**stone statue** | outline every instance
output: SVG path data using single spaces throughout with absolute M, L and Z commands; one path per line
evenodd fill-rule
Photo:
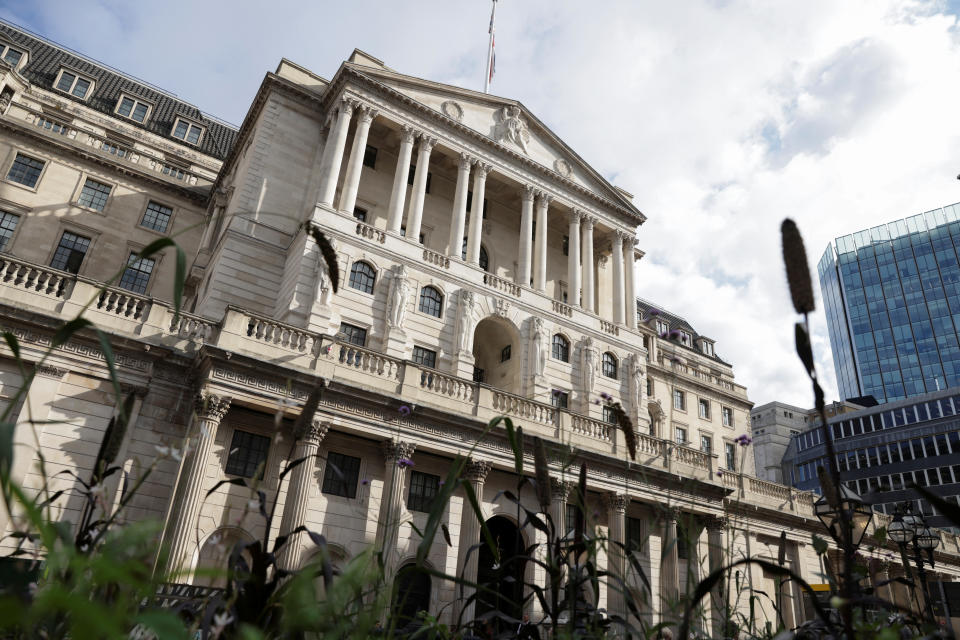
M 473 328 L 475 300 L 475 294 L 471 291 L 465 289 L 460 292 L 459 299 L 457 321 L 457 330 L 458 352 L 468 354 L 472 353 Z
M 396 270 L 392 279 L 390 293 L 388 301 L 388 314 L 387 323 L 390 328 L 402 328 L 405 315 L 407 298 L 409 294 L 410 286 L 406 279 L 406 269 L 405 265 L 400 265 Z
M 639 417 L 641 410 L 645 393 L 645 368 L 642 360 L 638 354 L 632 354 L 630 361 L 630 383 L 631 401 Z
M 508 141 L 518 146 L 525 153 L 529 154 L 528 145 L 531 138 L 526 123 L 521 117 L 521 111 L 519 107 L 515 106 L 506 106 L 496 112 L 497 123 L 495 132 L 496 140 L 500 142 Z
M 542 376 L 544 371 L 546 358 L 545 350 L 543 345 L 545 334 L 544 324 L 542 318 L 535 317 L 533 323 L 533 332 L 531 338 L 531 351 L 532 349 L 531 359 L 534 366 L 534 372 L 535 376 Z
M 597 363 L 597 352 L 594 346 L 594 340 L 590 337 L 585 338 L 581 352 L 581 377 L 584 388 L 584 393 L 589 396 L 593 391 L 595 382 Z
M 316 246 L 314 247 L 315 261 L 315 283 L 314 300 L 321 305 L 325 306 L 329 305 L 332 290 L 327 266 L 321 250 Z

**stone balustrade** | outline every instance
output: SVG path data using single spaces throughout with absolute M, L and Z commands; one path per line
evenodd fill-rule
M 423 251 L 423 258 L 424 262 L 445 269 L 449 269 L 450 263 L 449 257 L 437 252 L 424 248 Z
M 541 425 L 555 425 L 557 409 L 551 405 L 542 403 L 496 389 L 492 389 L 492 410 L 496 413 L 512 417 L 525 419 Z
M 610 434 L 611 424 L 572 413 L 570 422 L 572 433 L 584 436 L 588 438 L 609 442 L 610 440 Z
M 490 273 L 485 272 L 483 276 L 483 281 L 485 285 L 499 291 L 519 298 L 521 295 L 521 287 L 510 281 Z
M 118 289 L 110 287 L 102 290 L 95 304 L 95 308 L 105 313 L 112 314 L 133 320 L 139 320 L 145 313 L 151 303 L 150 299 L 132 293 L 123 289 Z
M 386 240 L 386 234 L 385 232 L 365 223 L 357 221 L 356 224 L 356 235 L 380 244 L 384 244 Z
M 3 255 L 0 259 L 0 282 L 9 286 L 20 288 L 55 298 L 63 298 L 67 293 L 67 286 L 75 281 L 73 275 L 47 267 L 43 267 L 15 259 L 11 256 Z
M 478 384 L 432 370 L 422 369 L 420 375 L 420 387 L 429 392 L 437 394 L 458 402 L 466 403 L 472 406 L 476 400 Z
M 552 307 L 554 312 L 569 318 L 573 316 L 573 308 L 567 304 L 557 300 L 552 300 Z
M 601 317 L 600 321 L 601 329 L 605 332 L 614 335 L 619 335 L 619 327 L 615 324 L 611 322 L 604 320 Z

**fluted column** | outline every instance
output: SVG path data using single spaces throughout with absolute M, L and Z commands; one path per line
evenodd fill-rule
M 168 569 L 172 572 L 190 573 L 196 544 L 195 538 L 198 518 L 203 496 L 203 487 L 208 459 L 216 437 L 218 426 L 230 407 L 231 399 L 202 390 L 195 398 L 195 436 L 190 443 L 191 451 L 181 470 L 179 507 L 174 510 L 170 526 Z M 186 579 L 188 574 L 180 578 L 174 577 L 175 581 Z
M 679 566 L 677 532 L 677 513 L 672 509 L 668 509 L 663 518 L 663 529 L 661 569 L 660 576 L 661 622 L 676 622 L 676 616 L 671 613 L 676 611 L 679 594 Z
M 637 329 L 635 276 L 634 269 L 635 265 L 634 256 L 634 238 L 628 235 L 624 244 L 625 295 L 624 308 L 626 325 L 632 329 Z
M 341 99 L 335 123 L 328 136 L 325 147 L 321 165 L 321 180 L 318 199 L 320 205 L 332 206 L 343 158 L 348 129 L 353 110 L 353 103 L 345 99 Z
M 355 207 L 366 148 L 370 126 L 378 111 L 365 106 L 358 107 L 359 114 L 352 144 L 339 205 L 339 210 L 352 215 Z
M 461 510 L 461 524 L 458 545 L 458 574 L 465 582 L 476 583 L 478 572 L 478 549 L 470 549 L 480 542 L 481 524 L 470 505 L 465 501 Z M 483 488 L 486 477 L 490 471 L 491 465 L 490 461 L 474 460 L 467 460 L 464 470 L 464 476 L 471 485 L 479 504 L 483 504 Z M 473 620 L 475 609 L 475 600 L 467 604 L 467 600 L 473 595 L 475 589 L 462 584 L 458 587 L 460 591 L 459 607 L 463 614 L 458 618 L 468 625 Z
M 310 486 L 320 444 L 328 432 L 330 423 L 315 420 L 300 433 L 294 434 L 296 441 L 292 458 L 288 463 L 304 458 L 305 460 L 290 472 L 290 478 L 286 493 L 279 535 L 286 536 L 305 524 L 310 491 Z M 280 568 L 292 571 L 299 569 L 302 552 L 300 541 L 303 533 L 297 533 L 292 536 L 278 554 L 277 563 Z
M 391 196 L 388 208 L 388 231 L 399 234 L 402 224 L 402 219 L 406 194 L 406 189 L 414 139 L 414 130 L 404 124 L 401 128 L 400 136 L 401 140 Z
M 620 230 L 616 230 L 615 234 L 612 240 L 612 255 L 613 259 L 612 274 L 613 321 L 616 325 L 624 325 L 624 319 L 623 245 L 624 233 Z
M 614 615 L 626 620 L 628 615 L 624 593 L 627 577 L 626 548 L 626 508 L 629 503 L 629 498 L 626 494 L 618 493 L 607 493 L 606 498 L 608 513 L 608 536 L 610 543 L 608 547 L 608 570 L 611 578 L 607 581 L 607 608 L 610 615 Z
M 517 284 L 527 287 L 531 285 L 532 265 L 532 246 L 534 189 L 528 185 L 524 185 L 521 200 L 522 204 L 518 258 L 519 262 Z
M 708 566 L 711 573 L 723 566 L 723 534 L 726 522 L 722 517 L 712 517 L 707 519 L 705 523 L 708 535 Z M 710 610 L 709 614 L 711 637 L 720 638 L 724 637 L 726 630 L 726 614 L 722 589 L 723 585 L 721 580 L 711 591 L 709 599 Z
M 415 242 L 419 240 L 426 190 L 427 180 L 429 173 L 429 161 L 432 149 L 437 139 L 421 135 L 413 189 L 407 217 L 406 236 Z
M 468 239 L 467 254 L 467 261 L 475 265 L 479 265 L 483 216 L 483 207 L 486 177 L 492 166 L 478 162 L 476 168 L 473 186 L 473 198 L 471 208 L 470 230 Z
M 542 192 L 538 195 L 537 210 L 536 239 L 535 244 L 534 285 L 537 291 L 544 292 L 546 288 L 547 238 L 548 216 L 548 209 L 552 196 Z
M 461 258 L 463 254 L 463 243 L 470 170 L 475 160 L 464 153 L 460 153 L 458 173 L 452 213 L 452 221 L 447 252 L 448 257 Z
M 583 216 L 581 211 L 574 209 L 569 213 L 568 250 L 568 303 L 575 306 L 580 306 L 581 271 L 580 270 L 580 222 Z
M 383 442 L 383 451 L 385 466 L 384 482 L 381 499 L 376 537 L 376 548 L 382 552 L 384 571 L 389 581 L 396 567 L 396 561 L 400 520 L 404 509 L 403 489 L 405 484 L 406 469 L 411 465 L 411 458 L 415 449 L 415 444 L 406 442 L 388 440 Z
M 549 541 L 558 538 L 564 538 L 573 525 L 573 523 L 566 523 L 566 509 L 568 498 L 573 487 L 573 483 L 561 481 L 555 478 L 551 477 L 551 502 L 549 514 L 554 526 L 555 531 L 554 535 L 549 537 Z M 561 585 L 560 593 L 556 594 L 557 602 L 563 601 L 564 596 Z M 552 584 L 544 585 L 548 590 L 552 590 Z M 555 562 L 560 562 L 560 558 L 554 558 Z M 546 563 L 547 559 L 545 556 L 544 560 Z
M 583 284 L 582 301 L 582 308 L 586 311 L 595 312 L 595 280 L 596 276 L 593 246 L 593 229 L 596 219 L 585 215 L 582 226 L 583 234 L 582 259 Z

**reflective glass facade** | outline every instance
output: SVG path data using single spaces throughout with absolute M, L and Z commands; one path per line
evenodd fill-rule
M 818 269 L 840 393 L 844 399 L 870 394 L 882 403 L 960 385 L 960 267 L 957 262 L 960 246 L 960 207 L 960 203 L 838 238 L 828 247 L 818 265 Z

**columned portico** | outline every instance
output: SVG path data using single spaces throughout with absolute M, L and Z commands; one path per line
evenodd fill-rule
M 429 172 L 429 161 L 432 149 L 436 142 L 436 138 L 431 138 L 425 135 L 421 135 L 417 162 L 415 170 L 415 177 L 407 219 L 406 236 L 414 242 L 419 240 L 426 189 Z
M 402 224 L 402 219 L 406 195 L 406 191 L 409 168 L 411 160 L 415 133 L 413 129 L 404 125 L 400 131 L 400 145 L 390 201 L 388 207 L 388 215 L 387 230 L 395 234 L 399 234 Z
M 174 510 L 167 537 L 170 547 L 168 567 L 172 574 L 190 572 L 196 545 L 194 536 L 203 496 L 203 488 L 209 456 L 214 444 L 218 427 L 230 407 L 231 399 L 205 390 L 197 394 L 195 401 L 195 414 L 196 436 L 192 443 L 193 450 L 189 453 L 182 469 L 179 484 L 181 488 L 179 509 Z
M 584 213 L 574 208 L 569 215 L 569 222 L 568 271 L 568 303 L 575 306 L 580 306 L 581 283 L 580 246 L 580 223 Z
M 482 239 L 483 211 L 486 177 L 492 166 L 478 161 L 473 184 L 473 197 L 471 205 L 470 230 L 467 247 L 467 260 L 470 264 L 479 265 L 481 243 Z
M 292 461 L 303 459 L 290 473 L 280 528 L 279 536 L 289 536 L 294 531 L 305 524 L 310 493 L 310 486 L 316 464 L 316 459 L 320 444 L 328 432 L 330 424 L 315 420 L 300 433 L 293 434 L 296 440 Z M 300 541 L 302 534 L 298 533 L 288 539 L 277 558 L 278 566 L 282 569 L 293 571 L 299 568 L 302 555 Z
M 548 212 L 549 204 L 553 197 L 548 194 L 542 192 L 538 194 L 537 210 L 536 231 L 534 277 L 534 286 L 537 291 L 541 292 L 545 292 L 546 286 L 546 271 L 548 216 Z
M 481 523 L 476 514 L 465 499 L 461 511 L 461 521 L 458 550 L 457 575 L 468 583 L 476 583 L 478 570 L 478 552 L 472 547 L 480 542 Z M 479 504 L 483 504 L 483 488 L 485 479 L 491 468 L 491 462 L 471 459 L 465 463 L 463 474 L 471 486 Z M 462 614 L 459 619 L 470 621 L 474 618 L 475 601 L 467 602 L 476 590 L 461 583 L 457 588 L 459 605 Z
M 607 583 L 607 609 L 610 614 L 626 620 L 627 616 L 626 602 L 624 596 L 624 590 L 627 576 L 625 551 L 626 537 L 626 508 L 629 503 L 629 497 L 622 493 L 607 493 L 606 497 L 608 516 L 608 535 L 610 542 L 608 546 L 608 570 L 610 577 Z
M 372 121 L 377 116 L 377 111 L 362 105 L 357 108 L 359 112 L 357 123 L 340 198 L 339 210 L 352 215 L 356 202 L 369 131 Z
M 348 130 L 354 107 L 352 102 L 343 97 L 339 104 L 335 122 L 328 135 L 323 155 L 320 169 L 321 181 L 318 194 L 318 204 L 332 207 L 338 179 L 342 162 Z
M 403 492 L 406 470 L 410 466 L 409 461 L 415 449 L 415 443 L 388 440 L 383 443 L 384 466 L 384 482 L 379 512 L 376 536 L 376 548 L 381 552 L 385 575 L 389 581 L 396 567 L 397 548 L 400 520 L 405 508 Z
M 593 246 L 593 229 L 597 219 L 588 215 L 584 217 L 582 226 L 583 234 L 582 259 L 583 286 L 582 297 L 582 308 L 591 313 L 595 312 L 595 289 L 596 275 Z
M 462 255 L 462 251 L 469 184 L 470 171 L 475 160 L 465 153 L 460 153 L 459 158 L 456 188 L 453 204 L 452 219 L 447 251 L 449 257 L 460 259 Z
M 612 287 L 613 309 L 613 322 L 618 325 L 624 325 L 624 293 L 623 270 L 623 245 L 624 233 L 618 229 L 613 236 L 611 249 L 612 255 Z
M 533 253 L 532 249 L 533 237 L 533 209 L 535 193 L 533 187 L 525 185 L 522 192 L 522 199 L 520 233 L 518 257 L 519 264 L 518 269 L 517 284 L 530 287 L 532 274 L 532 261 Z
M 637 328 L 635 273 L 635 251 L 634 247 L 635 241 L 633 236 L 627 236 L 624 246 L 625 292 L 624 307 L 625 320 L 627 327 L 633 329 Z

